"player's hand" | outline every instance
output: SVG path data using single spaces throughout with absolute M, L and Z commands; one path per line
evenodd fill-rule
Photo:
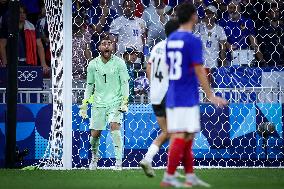
M 123 99 L 121 105 L 119 109 L 120 112 L 128 112 L 128 97 L 123 97 Z
M 82 102 L 84 103 L 80 106 L 78 107 L 80 108 L 79 112 L 79 116 L 83 118 L 83 119 L 87 119 L 88 117 L 87 113 L 88 105 L 89 104 Z
M 222 108 L 228 105 L 228 101 L 220 97 L 213 95 L 209 98 L 209 101 L 216 106 Z

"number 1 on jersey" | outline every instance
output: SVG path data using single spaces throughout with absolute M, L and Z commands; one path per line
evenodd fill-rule
M 179 51 L 170 51 L 169 53 L 168 51 L 168 56 L 170 60 L 170 68 L 169 79 L 174 80 L 179 80 L 181 78 L 182 74 L 182 66 L 181 68 L 182 62 L 182 53 Z
M 106 83 L 107 83 L 106 76 L 106 74 L 103 74 L 103 75 L 105 82 Z

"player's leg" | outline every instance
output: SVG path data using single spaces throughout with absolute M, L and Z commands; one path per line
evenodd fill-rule
M 183 159 L 185 150 L 185 146 L 186 142 L 185 141 L 186 133 L 182 132 L 179 133 L 175 133 L 171 134 L 170 140 L 171 140 L 170 146 L 168 154 L 168 158 L 167 169 L 165 173 L 162 181 L 161 184 L 162 187 L 169 187 L 171 186 L 176 187 L 180 187 L 184 185 L 179 181 L 177 179 L 175 173 L 178 166 L 182 159 Z
M 140 165 L 143 169 L 145 173 L 148 177 L 152 177 L 155 176 L 154 169 L 153 171 L 152 164 L 153 158 L 158 152 L 161 145 L 165 143 L 165 142 L 168 138 L 167 127 L 166 113 L 164 104 L 163 101 L 161 105 L 153 105 L 153 109 L 157 118 L 158 123 L 160 128 L 162 132 L 159 135 L 153 142 L 148 149 L 148 150 L 145 156 L 140 163 Z
M 90 141 L 92 157 L 91 162 L 89 166 L 89 168 L 93 170 L 97 168 L 97 163 L 99 159 L 99 155 L 98 150 L 99 146 L 99 142 L 101 134 L 101 131 L 106 129 L 106 110 L 107 109 L 103 108 L 92 107 L 90 122 L 90 126 L 91 134 Z
M 170 140 L 170 146 L 168 154 L 168 160 L 166 173 L 164 175 L 163 179 L 160 185 L 164 187 L 167 186 L 180 187 L 184 185 L 178 181 L 175 175 L 175 174 L 177 167 L 184 156 L 186 141 L 185 143 L 186 132 L 186 128 L 184 120 L 185 118 L 185 113 L 182 108 L 168 108 L 167 111 L 167 118 L 168 132 L 171 133 Z
M 122 161 L 123 145 L 121 131 L 120 131 L 123 115 L 122 113 L 118 111 L 120 106 L 118 105 L 116 106 L 115 106 L 108 108 L 107 115 L 108 122 L 110 123 L 111 133 L 112 138 L 113 140 L 115 156 L 116 159 L 115 170 L 122 170 Z
M 185 118 L 185 122 L 187 125 L 186 129 L 187 133 L 185 137 L 185 141 L 184 156 L 183 160 L 184 168 L 186 176 L 186 180 L 185 184 L 188 186 L 199 186 L 210 187 L 210 185 L 198 178 L 194 173 L 193 167 L 194 163 L 194 157 L 192 148 L 193 148 L 194 135 L 196 135 L 193 133 L 199 132 L 201 128 L 200 125 L 200 113 L 199 106 L 195 106 L 193 107 L 189 107 L 184 109 L 184 113 L 188 116 Z
M 203 181 L 195 175 L 193 167 L 194 163 L 194 156 L 192 148 L 194 139 L 194 134 L 192 133 L 188 133 L 186 137 L 185 153 L 183 161 L 184 165 L 185 175 L 186 173 L 186 180 L 185 185 L 190 186 L 198 186 L 209 187 L 211 186 L 207 183 Z
M 97 163 L 99 159 L 98 148 L 99 150 L 99 142 L 101 134 L 101 131 L 99 130 L 93 130 L 92 128 L 91 133 L 90 142 L 91 148 L 91 152 L 92 156 L 90 166 L 89 164 L 89 168 L 92 170 L 95 170 L 97 167 Z
M 113 140 L 115 156 L 116 161 L 115 166 L 115 170 L 121 170 L 122 168 L 122 154 L 123 148 L 122 150 L 123 145 L 122 141 L 122 137 L 120 129 L 120 124 L 115 122 L 111 122 L 113 123 L 110 123 L 111 129 L 111 135 Z

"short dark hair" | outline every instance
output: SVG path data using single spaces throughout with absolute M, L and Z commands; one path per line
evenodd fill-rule
M 178 5 L 176 13 L 178 20 L 180 24 L 183 24 L 189 21 L 190 21 L 190 20 L 195 13 L 196 15 L 196 10 L 195 6 L 192 3 L 186 2 L 184 3 L 183 3 L 179 5 Z
M 106 40 L 110 40 L 111 42 L 111 39 L 109 35 L 105 35 L 107 36 L 100 37 L 100 39 L 98 45 L 101 45 L 102 41 Z
M 22 4 L 20 4 L 19 8 L 22 9 L 23 9 L 24 13 L 27 14 L 28 12 L 26 7 Z
M 179 27 L 179 23 L 177 19 L 171 19 L 173 20 L 169 20 L 165 25 L 165 33 L 167 37 L 172 33 L 178 29 Z

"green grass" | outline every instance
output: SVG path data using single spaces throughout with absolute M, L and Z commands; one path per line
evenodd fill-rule
M 116 172 L 109 170 L 99 170 L 95 171 L 83 170 L 61 171 L 41 170 L 32 171 L 14 170 L 8 170 L 0 169 L 0 189 L 34 189 L 32 188 L 41 189 L 71 189 L 75 188 L 82 189 L 114 189 L 118 188 L 123 189 L 146 189 L 159 188 L 159 184 L 161 180 L 164 170 L 156 170 L 157 177 L 153 178 L 147 178 L 141 170 L 124 170 L 121 172 Z M 284 189 L 284 169 L 199 169 L 195 171 L 198 176 L 212 185 L 212 189 L 258 189 Z

